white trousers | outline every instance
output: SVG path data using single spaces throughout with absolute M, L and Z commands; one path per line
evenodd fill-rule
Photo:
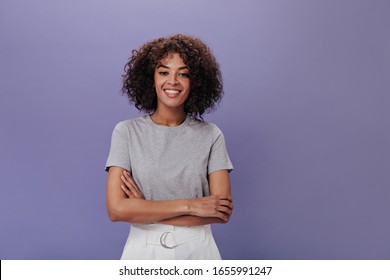
M 132 225 L 130 231 L 128 238 L 121 257 L 122 260 L 147 260 L 158 259 L 162 260 L 167 259 L 177 260 L 190 259 L 221 260 L 220 254 L 212 234 L 210 225 L 187 227 L 181 227 L 158 224 L 149 224 L 147 225 Z

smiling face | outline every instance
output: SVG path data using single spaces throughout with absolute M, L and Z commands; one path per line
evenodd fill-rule
M 154 77 L 154 85 L 156 89 L 157 99 L 157 108 L 162 109 L 179 109 L 184 111 L 184 103 L 189 96 L 190 88 L 190 77 L 188 68 L 178 53 L 170 53 L 160 61 L 155 70 Z

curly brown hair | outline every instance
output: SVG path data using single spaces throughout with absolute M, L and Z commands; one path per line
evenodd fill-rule
M 146 43 L 137 50 L 132 50 L 132 55 L 129 59 L 124 69 L 126 73 L 123 77 L 123 83 L 122 92 L 128 96 L 130 102 L 134 103 L 136 108 L 145 112 L 150 113 L 154 112 L 157 107 L 157 97 L 154 85 L 154 72 L 161 60 L 171 53 L 178 53 L 188 67 L 190 76 L 191 86 L 189 96 L 184 104 L 184 109 L 186 113 L 196 117 L 202 118 L 203 113 L 212 111 L 222 98 L 223 94 L 222 76 L 217 62 L 210 49 L 199 39 L 195 37 L 181 34 L 177 34 L 172 36 L 160 38 L 154 40 Z

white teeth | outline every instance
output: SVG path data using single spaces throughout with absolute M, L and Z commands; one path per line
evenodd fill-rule
M 165 90 L 166 93 L 171 94 L 179 94 L 179 91 L 177 90 L 167 90 L 169 89 Z

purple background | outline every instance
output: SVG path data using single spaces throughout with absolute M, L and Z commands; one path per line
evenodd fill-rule
M 0 259 L 118 259 L 128 233 L 128 224 L 109 222 L 105 207 L 105 166 L 112 130 L 117 121 L 138 116 L 138 111 L 119 93 L 123 67 L 132 49 L 151 39 L 176 33 L 186 33 L 199 36 L 213 49 L 223 71 L 226 95 L 218 111 L 206 116 L 206 120 L 216 123 L 224 132 L 235 170 L 231 175 L 235 205 L 235 214 L 227 225 L 214 225 L 215 237 L 225 259 L 390 259 L 390 36 L 390 5 L 388 1 L 335 1 L 270 1 L 208 1 L 204 0 L 184 1 L 115 1 L 1 0 L 0 5 L 0 227 Z

